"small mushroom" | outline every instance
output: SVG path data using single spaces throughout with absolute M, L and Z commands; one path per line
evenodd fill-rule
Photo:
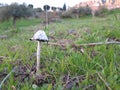
M 41 42 L 47 42 L 48 44 L 48 38 L 46 34 L 43 30 L 38 30 L 30 40 L 35 41 L 39 42 L 38 43 L 37 50 L 37 61 L 36 72 L 38 72 L 40 67 L 40 58 L 41 46 Z

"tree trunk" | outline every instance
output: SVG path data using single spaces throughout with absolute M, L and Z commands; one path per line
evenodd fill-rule
M 16 28 L 16 17 L 13 17 L 13 27 Z

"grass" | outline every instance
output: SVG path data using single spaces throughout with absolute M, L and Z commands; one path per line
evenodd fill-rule
M 88 46 L 83 47 L 84 51 L 84 55 L 80 52 L 80 48 L 70 47 L 71 46 L 63 47 L 48 46 L 44 43 L 42 43 L 41 62 L 42 63 L 43 67 L 40 72 L 44 72 L 52 76 L 55 80 L 55 85 L 53 86 L 51 81 L 47 84 L 44 83 L 42 86 L 36 88 L 36 89 L 32 87 L 32 83 L 34 78 L 28 81 L 28 78 L 25 78 L 24 83 L 22 82 L 20 83 L 21 78 L 14 78 L 14 74 L 13 73 L 3 86 L 3 90 L 7 89 L 8 90 L 12 90 L 14 87 L 18 90 L 51 90 L 54 86 L 55 90 L 61 90 L 66 87 L 73 84 L 72 90 L 76 90 L 76 88 L 79 88 L 79 90 L 83 90 L 83 89 L 87 88 L 90 90 L 119 90 L 120 88 L 120 45 L 105 45 L 90 47 L 86 47 Z M 51 42 L 58 42 L 63 41 L 63 43 L 69 43 L 73 42 L 77 44 L 86 43 L 106 41 L 106 39 L 119 40 L 120 40 L 120 34 L 119 21 L 116 20 L 113 15 L 109 15 L 109 16 L 102 18 L 96 18 L 94 19 L 91 17 L 82 18 L 78 19 L 65 19 L 60 23 L 50 23 L 47 30 L 45 30 Z M 33 35 L 36 30 L 43 28 L 40 23 L 40 19 L 25 20 L 21 19 L 17 23 L 18 28 L 15 29 L 11 28 L 11 22 L 5 22 L 0 24 L 0 30 L 1 34 L 0 35 L 6 35 L 9 37 L 6 39 L 0 39 L 0 56 L 4 56 L 5 57 L 0 64 L 0 73 L 9 73 L 12 69 L 15 66 L 19 66 L 18 62 L 21 61 L 22 65 L 27 67 L 28 66 L 32 67 L 36 59 L 37 58 L 33 58 L 30 61 L 30 57 L 36 52 L 37 43 L 35 42 L 30 42 L 29 40 Z M 77 87 L 74 82 L 72 80 L 72 84 L 68 84 L 62 80 L 68 74 L 70 75 L 71 79 L 76 77 L 81 76 L 80 80 L 83 76 L 86 77 L 79 82 Z M 52 35 L 55 39 L 50 39 Z M 27 73 L 30 73 L 29 69 L 28 69 Z

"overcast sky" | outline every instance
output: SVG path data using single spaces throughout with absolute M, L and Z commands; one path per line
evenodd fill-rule
M 0 3 L 3 3 L 10 4 L 14 2 L 21 3 L 19 4 L 26 3 L 28 5 L 29 4 L 33 4 L 34 8 L 38 7 L 42 7 L 41 8 L 46 4 L 52 6 L 59 7 L 63 7 L 63 5 L 65 2 L 67 7 L 70 6 L 71 7 L 79 3 L 80 2 L 85 1 L 87 0 L 0 0 Z

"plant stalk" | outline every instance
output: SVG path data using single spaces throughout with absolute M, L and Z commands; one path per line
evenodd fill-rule
M 7 76 L 4 78 L 0 84 L 0 90 L 2 90 L 2 86 L 6 80 L 11 74 L 13 71 L 14 73 L 14 68 L 10 71 L 12 72 L 9 72 Z

